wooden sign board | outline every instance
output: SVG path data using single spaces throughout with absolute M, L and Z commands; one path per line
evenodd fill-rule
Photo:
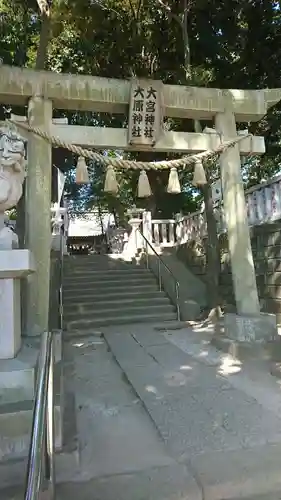
M 131 80 L 131 89 L 129 111 L 128 136 L 128 143 L 132 146 L 137 146 L 141 148 L 143 146 L 149 146 L 153 147 L 159 138 L 162 127 L 162 111 L 163 85 L 161 81 L 136 79 L 135 79 Z

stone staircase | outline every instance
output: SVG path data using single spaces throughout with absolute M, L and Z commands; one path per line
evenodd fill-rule
M 70 256 L 65 258 L 63 292 L 64 314 L 64 329 L 73 332 L 90 332 L 99 327 L 120 324 L 131 324 L 140 322 L 169 321 L 176 321 L 176 310 L 163 291 L 159 291 L 157 282 L 154 275 L 141 264 L 124 262 L 115 255 L 96 255 L 82 256 Z

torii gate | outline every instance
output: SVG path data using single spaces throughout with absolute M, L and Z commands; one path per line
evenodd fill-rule
M 73 126 L 66 125 L 52 119 L 52 108 L 101 112 L 127 113 L 130 100 L 130 81 L 79 75 L 62 74 L 24 69 L 2 65 L 0 69 L 0 102 L 4 104 L 28 106 L 28 121 L 31 126 L 39 127 L 67 142 L 99 149 L 114 148 L 123 150 L 135 148 L 129 146 L 126 139 L 127 133 L 125 129 Z M 222 137 L 224 141 L 237 137 L 236 122 L 248 122 L 260 120 L 281 98 L 281 89 L 265 90 L 226 90 L 170 85 L 163 85 L 163 116 L 172 117 L 214 120 L 217 134 L 206 134 L 175 132 L 163 132 L 152 150 L 159 151 L 169 151 L 185 153 L 194 153 L 217 147 Z M 26 246 L 33 252 L 37 268 L 36 274 L 30 278 L 27 289 L 27 330 L 31 335 L 40 333 L 48 328 L 50 253 L 51 236 L 50 231 L 51 169 L 51 144 L 34 134 L 28 134 L 28 167 L 26 187 Z M 252 140 L 248 137 L 238 145 L 225 151 L 220 158 L 222 187 L 236 302 L 238 314 L 258 316 L 260 311 L 246 210 L 244 191 L 241 175 L 240 154 L 261 154 L 265 152 L 264 139 L 256 136 Z

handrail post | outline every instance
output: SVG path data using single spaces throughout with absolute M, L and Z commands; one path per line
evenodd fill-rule
M 148 249 L 148 245 L 146 240 L 145 239 L 146 251 L 146 268 L 149 269 L 149 262 Z
M 159 291 L 163 290 L 162 289 L 162 285 L 161 272 L 161 266 L 160 268 L 161 264 L 160 259 L 158 259 L 158 275 L 159 287 Z
M 46 478 L 48 481 L 48 486 L 49 490 L 50 500 L 55 500 L 55 475 L 54 452 L 55 439 L 54 434 L 54 347 L 52 341 L 50 349 L 50 357 L 49 372 L 47 390 L 47 398 L 46 421 L 46 448 L 48 468 L 46 472 Z
M 179 286 L 177 280 L 175 283 L 176 300 L 177 317 L 177 320 L 180 321 L 180 314 L 179 297 Z
M 63 326 L 63 276 L 64 256 L 64 237 L 65 235 L 64 228 L 61 227 L 60 234 L 60 263 L 59 261 L 60 267 L 60 276 L 59 297 L 59 317 L 60 329 L 62 332 Z
M 36 388 L 35 403 L 33 415 L 32 432 L 29 452 L 27 474 L 25 490 L 25 500 L 36 500 L 40 490 L 42 473 L 43 457 L 40 457 L 39 447 L 44 447 L 44 435 L 45 431 L 43 423 L 46 417 L 46 412 L 47 402 L 44 394 L 45 390 L 45 381 L 49 368 L 49 344 L 51 340 L 49 332 L 44 332 L 42 336 L 42 343 L 39 357 L 37 382 L 36 383 Z
M 173 278 L 175 283 L 176 301 L 177 320 L 179 321 L 180 319 L 180 313 L 179 292 L 179 283 L 175 277 L 171 270 L 165 263 L 158 254 L 154 248 L 144 235 L 142 233 L 138 227 L 137 231 L 139 231 L 146 244 L 145 246 L 146 248 L 147 266 L 148 268 L 148 247 L 150 247 L 152 251 L 153 251 L 157 258 L 158 268 L 158 275 L 159 291 L 162 291 L 162 283 L 161 268 L 161 264 L 163 264 L 164 268 L 168 271 Z
M 53 334 L 50 332 L 44 332 L 42 336 L 42 340 L 39 358 L 34 407 L 30 447 L 29 451 L 24 500 L 39 500 L 41 488 L 44 479 L 48 481 L 48 500 L 55 500 L 55 473 L 54 450 L 54 386 L 53 381 L 54 365 Z

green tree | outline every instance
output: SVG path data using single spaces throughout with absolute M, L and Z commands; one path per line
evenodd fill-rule
M 161 0 L 53 0 L 52 5 L 34 0 L 0 0 L 1 43 L 0 56 L 5 64 L 34 67 L 40 59 L 40 66 L 57 72 L 84 73 L 106 77 L 127 78 L 136 75 L 161 79 L 166 83 L 185 84 L 187 75 L 192 71 L 192 80 L 188 80 L 188 84 L 207 85 L 216 87 L 257 88 L 278 86 L 280 81 L 280 11 L 276 7 L 276 3 L 266 0 L 252 1 L 240 0 L 196 0 L 187 3 L 188 10 L 183 12 L 184 1 Z M 256 162 L 248 162 L 245 168 L 245 178 L 251 185 L 279 170 L 280 154 L 280 109 L 278 106 L 258 124 L 250 124 L 250 131 L 266 135 L 267 151 L 256 169 Z M 165 195 L 166 179 L 160 175 L 150 180 L 155 194 L 152 207 L 158 207 L 160 213 L 171 214 L 179 209 L 194 210 L 193 194 L 190 185 L 190 174 L 183 174 L 183 195 L 178 197 Z M 70 123 L 85 123 L 95 125 L 126 126 L 127 116 L 96 113 L 72 113 L 55 110 L 55 116 L 67 116 Z M 124 185 L 129 195 L 122 195 L 120 205 L 136 201 L 136 178 L 131 174 Z M 64 151 L 53 150 L 54 163 L 65 168 L 73 168 L 75 159 Z M 172 129 L 195 130 L 191 120 L 168 120 Z M 42 36 L 45 16 L 49 27 L 47 36 Z M 183 43 L 183 37 L 187 34 L 190 47 Z M 174 17 L 181 18 L 181 30 Z M 2 118 L 8 109 L 1 108 Z M 100 175 L 103 180 L 104 172 L 100 168 Z M 14 108 L 13 112 L 26 112 Z M 40 39 L 41 43 L 41 54 L 39 58 Z

